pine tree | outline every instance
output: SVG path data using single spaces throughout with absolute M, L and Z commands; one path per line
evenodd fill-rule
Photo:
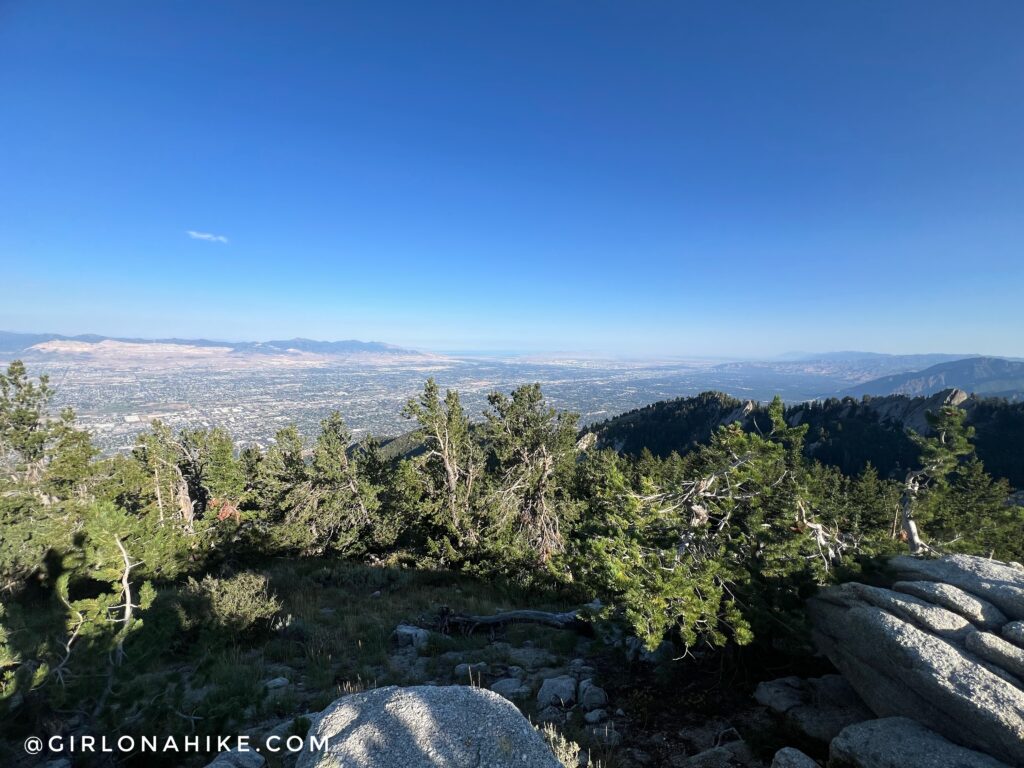
M 351 441 L 351 435 L 340 413 L 334 412 L 321 422 L 321 431 L 314 447 L 310 472 L 309 498 L 306 502 L 310 514 L 316 517 L 318 547 L 329 548 L 342 554 L 363 553 L 372 544 L 379 511 L 379 488 L 370 482 L 358 469 L 358 458 L 350 458 L 348 452 Z
M 441 527 L 441 536 L 452 540 L 458 548 L 473 546 L 479 541 L 480 533 L 474 513 L 480 494 L 479 484 L 483 470 L 480 449 L 473 436 L 471 425 L 456 391 L 448 390 L 442 401 L 436 382 L 431 378 L 425 384 L 423 394 L 417 399 L 410 399 L 403 410 L 405 416 L 416 420 L 419 426 L 418 435 L 424 440 L 427 450 L 417 461 L 427 480 L 428 498 L 432 512 Z
M 937 549 L 979 554 L 1004 560 L 1018 560 L 1024 558 L 1024 509 L 1008 502 L 1010 488 L 1005 480 L 994 480 L 985 470 L 980 460 L 971 456 L 950 473 L 945 482 L 936 486 L 923 502 L 923 517 Z
M 21 663 L 21 658 L 17 651 L 11 646 L 9 632 L 6 626 L 7 611 L 4 605 L 0 602 L 0 706 L 15 693 L 15 679 L 17 669 Z
M 780 399 L 769 408 L 771 427 L 765 434 L 747 433 L 736 422 L 718 429 L 707 444 L 684 458 L 674 457 L 659 466 L 647 458 L 644 473 L 629 481 L 615 457 L 589 458 L 582 473 L 588 489 L 587 510 L 573 539 L 572 572 L 614 609 L 620 609 L 638 635 L 650 649 L 675 632 L 686 646 L 749 642 L 755 634 L 785 633 L 789 643 L 802 638 L 802 598 L 829 577 L 852 545 L 852 538 L 838 526 L 845 504 L 821 491 L 842 495 L 833 476 L 810 467 L 802 455 L 803 428 L 790 428 L 785 422 Z
M 308 467 L 304 457 L 305 444 L 297 429 L 293 425 L 278 431 L 275 436 L 275 442 L 266 452 L 259 464 L 253 494 L 259 512 L 256 517 L 256 529 L 251 532 L 257 546 L 290 550 L 303 549 L 313 538 L 308 529 L 293 525 L 294 511 L 303 503 L 309 479 Z
M 916 507 L 919 495 L 928 490 L 929 485 L 941 487 L 945 484 L 948 476 L 957 466 L 962 457 L 973 454 L 973 447 L 970 441 L 974 434 L 974 429 L 965 424 L 965 412 L 953 405 L 945 405 L 937 412 L 926 414 L 931 433 L 926 437 L 914 434 L 911 438 L 921 451 L 921 468 L 908 472 L 904 485 L 900 506 L 903 533 L 913 554 L 918 554 L 931 548 L 921 538 L 915 517 Z
M 53 393 L 47 375 L 41 375 L 35 382 L 30 379 L 23 363 L 17 360 L 10 363 L 5 374 L 0 372 L 0 459 L 8 468 L 24 475 L 24 479 L 33 482 L 40 476 L 48 442 L 53 438 L 53 432 L 47 416 L 47 408 Z
M 558 411 L 546 404 L 539 383 L 518 387 L 508 396 L 496 391 L 488 397 L 486 440 L 499 478 L 493 498 L 500 515 L 509 519 L 541 562 L 546 562 L 565 547 L 560 527 L 568 500 L 562 490 L 566 485 L 575 460 L 578 415 Z
M 53 427 L 54 443 L 49 453 L 49 458 L 45 470 L 44 489 L 50 494 L 59 498 L 69 498 L 73 496 L 84 499 L 91 494 L 90 482 L 95 474 L 93 463 L 99 452 L 92 443 L 88 433 L 76 428 L 74 413 L 69 409 L 65 409 Z

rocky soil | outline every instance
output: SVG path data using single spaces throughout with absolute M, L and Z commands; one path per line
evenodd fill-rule
M 937 559 L 898 557 L 889 562 L 884 584 L 849 583 L 825 590 L 809 602 L 816 645 L 838 672 L 809 678 L 785 677 L 760 683 L 751 698 L 741 685 L 729 699 L 730 686 L 720 681 L 704 688 L 695 680 L 658 685 L 659 655 L 643 654 L 636 644 L 621 638 L 581 639 L 565 654 L 521 640 L 513 645 L 499 634 L 475 648 L 444 651 L 442 637 L 410 623 L 395 627 L 388 664 L 395 674 L 420 684 L 410 688 L 390 687 L 343 697 L 321 713 L 306 713 L 313 733 L 329 736 L 337 763 L 303 755 L 298 768 L 322 768 L 327 765 L 402 766 L 555 765 L 537 730 L 549 723 L 583 748 L 562 761 L 618 768 L 665 766 L 675 768 L 997 768 L 1024 764 L 1024 567 L 971 557 L 953 556 Z M 259 768 L 252 756 L 221 755 L 217 768 Z M 295 732 L 294 720 L 257 728 L 255 738 Z M 267 688 L 287 690 L 289 678 L 283 675 L 266 681 Z M 710 708 L 700 697 L 713 689 L 719 698 Z

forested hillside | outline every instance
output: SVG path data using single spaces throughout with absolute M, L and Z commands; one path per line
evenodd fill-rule
M 1024 488 L 1024 404 L 996 398 L 968 397 L 961 392 L 947 390 L 929 397 L 898 396 L 831 399 L 792 405 L 785 410 L 786 424 L 807 426 L 804 454 L 851 476 L 862 472 L 870 464 L 882 477 L 900 479 L 918 460 L 920 451 L 911 433 L 929 434 L 927 415 L 949 401 L 965 412 L 965 422 L 976 430 L 975 444 L 978 455 L 993 475 L 1007 479 L 1014 488 Z M 663 459 L 673 452 L 684 453 L 708 441 L 716 427 L 736 421 L 745 431 L 764 431 L 769 425 L 768 409 L 765 405 L 742 401 L 720 393 L 704 393 L 698 396 L 659 402 L 591 426 L 599 444 L 636 457 L 646 450 Z
M 678 658 L 752 646 L 804 649 L 803 601 L 816 587 L 858 568 L 863 557 L 897 551 L 922 539 L 931 548 L 1024 559 L 1024 510 L 1006 504 L 1009 486 L 986 473 L 961 408 L 941 405 L 928 414 L 929 437 L 910 436 L 915 475 L 905 483 L 883 478 L 872 466 L 852 475 L 808 456 L 807 444 L 845 404 L 826 404 L 795 419 L 778 400 L 743 417 L 744 404 L 714 395 L 654 410 L 687 434 L 661 439 L 661 448 L 683 439 L 684 453 L 629 455 L 580 441 L 576 416 L 550 408 L 537 384 L 491 394 L 485 420 L 471 423 L 456 391 L 441 392 L 432 379 L 404 409 L 424 449 L 410 458 L 386 459 L 372 442 L 350 452 L 351 435 L 338 413 L 325 419 L 315 440 L 307 444 L 293 426 L 281 429 L 272 448 L 235 451 L 227 433 L 217 428 L 172 432 L 158 423 L 140 438 L 132 454 L 100 458 L 70 412 L 50 414 L 51 388 L 14 362 L 0 378 L 0 586 L 0 700 L 7 734 L 16 736 L 71 717 L 106 733 L 215 732 L 240 728 L 259 713 L 243 680 L 244 654 L 265 644 L 262 654 L 301 654 L 331 690 L 360 670 L 350 660 L 366 652 L 361 641 L 341 649 L 282 614 L 282 601 L 267 573 L 287 563 L 326 561 L 425 575 L 435 585 L 481 577 L 525 601 L 600 602 L 592 618 L 617 626 L 652 650 L 667 640 Z M 986 440 L 1015 424 L 996 404 L 984 404 Z M 317 588 L 357 577 L 331 566 Z M 645 439 L 658 440 L 658 431 L 646 422 Z M 308 594 L 314 581 L 296 585 Z

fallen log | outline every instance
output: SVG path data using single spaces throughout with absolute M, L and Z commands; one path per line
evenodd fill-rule
M 507 611 L 487 616 L 463 614 L 446 607 L 442 608 L 430 627 L 445 634 L 457 631 L 466 636 L 481 630 L 495 631 L 511 624 L 536 624 L 564 630 L 569 630 L 588 635 L 593 633 L 592 623 L 587 618 L 600 609 L 600 602 L 595 602 L 566 612 L 550 612 L 528 609 Z

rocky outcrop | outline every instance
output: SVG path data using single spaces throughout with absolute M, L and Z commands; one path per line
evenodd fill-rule
M 1005 764 L 978 752 L 957 746 L 911 719 L 895 717 L 872 720 L 846 728 L 831 744 L 830 751 L 829 768 L 1009 768 Z
M 904 556 L 893 558 L 889 566 L 900 576 L 953 585 L 974 596 L 985 600 L 994 605 L 1011 620 L 1024 620 L 1024 571 L 1018 566 L 978 557 L 963 555 L 951 555 L 936 559 L 926 559 Z
M 671 765 L 683 768 L 763 768 L 763 764 L 755 758 L 748 746 L 741 739 L 721 746 L 715 747 L 679 761 L 672 761 Z
M 908 717 L 953 742 L 1015 765 L 1024 764 L 1024 687 L 1020 680 L 1024 657 L 998 624 L 1004 617 L 1008 623 L 1024 618 L 1024 571 L 995 561 L 959 555 L 930 560 L 907 557 L 895 557 L 890 563 L 899 581 L 888 589 L 853 583 L 827 589 L 809 603 L 816 644 L 831 660 L 870 709 L 879 717 Z M 873 734 L 867 722 L 855 735 Z
M 906 593 L 943 607 L 959 615 L 979 627 L 987 629 L 996 629 L 1007 623 L 1007 618 L 999 609 L 989 602 L 973 595 L 956 586 L 939 582 L 925 581 L 898 581 L 891 587 L 896 591 Z
M 530 696 L 531 690 L 529 686 L 525 684 L 521 678 L 515 677 L 508 677 L 498 679 L 490 685 L 490 689 L 494 692 L 512 701 L 524 700 Z
M 543 679 L 537 694 L 536 720 L 545 723 L 566 723 L 571 710 L 582 710 L 584 720 L 590 727 L 583 729 L 596 741 L 603 744 L 618 743 L 622 736 L 607 722 L 609 718 L 606 709 L 609 703 L 608 693 L 593 680 L 594 669 L 582 659 L 576 659 L 569 663 L 568 674 L 547 677 Z M 512 682 L 497 681 L 491 688 L 507 698 L 516 699 L 509 692 L 514 691 Z M 502 682 L 501 691 L 495 686 Z
M 778 751 L 775 755 L 770 768 L 818 768 L 818 764 L 814 760 L 804 753 L 792 747 L 786 747 Z
M 825 746 L 847 726 L 872 718 L 872 714 L 858 697 L 850 685 L 840 675 L 827 675 L 820 678 L 804 679 L 797 677 L 788 677 L 760 683 L 755 692 L 756 701 L 769 709 L 781 718 L 785 731 Z
M 464 686 L 431 687 L 427 686 L 403 688 L 391 686 L 342 697 L 316 717 L 308 736 L 329 739 L 327 752 L 304 752 L 298 759 L 297 768 L 394 768 L 472 768 L 513 765 L 523 768 L 562 768 L 541 736 L 509 701 L 490 691 Z
M 581 707 L 586 711 L 592 711 L 601 709 L 608 704 L 608 696 L 604 689 L 599 687 L 592 679 L 588 678 L 580 681 L 578 688 L 578 696 Z
M 566 675 L 544 679 L 537 696 L 538 707 L 542 708 L 552 706 L 568 708 L 573 706 L 576 702 L 577 686 L 577 681 L 574 677 Z
M 965 642 L 965 646 L 979 657 L 1020 678 L 1024 678 L 1024 649 L 1016 646 L 991 633 L 975 631 L 967 635 Z
M 419 650 L 427 647 L 430 637 L 430 633 L 426 630 L 416 626 L 401 624 L 396 627 L 393 633 L 393 637 L 396 643 L 400 647 L 411 647 Z
M 1012 643 L 1024 648 L 1024 621 L 1009 622 L 1001 628 L 1001 633 L 1004 638 Z

